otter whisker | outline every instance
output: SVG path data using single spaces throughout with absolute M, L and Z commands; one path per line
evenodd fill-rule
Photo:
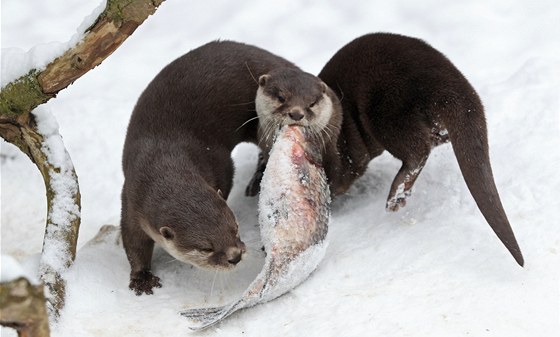
M 312 131 L 312 136 L 313 136 L 315 140 L 319 140 L 321 142 L 322 146 L 321 150 L 323 150 L 323 152 L 326 148 L 326 145 L 324 139 L 324 138 L 322 135 L 322 129 L 315 125 L 311 125 L 313 126 L 309 129 Z
M 329 124 L 327 124 L 324 129 L 324 130 L 327 135 L 329 139 L 329 142 L 332 141 L 332 137 L 336 134 L 334 133 L 338 133 L 338 130 L 332 130 L 333 127 L 335 128 L 337 128 L 333 126 Z
M 215 283 L 218 272 L 217 270 L 214 275 L 213 281 L 211 286 L 210 297 L 209 295 L 210 299 L 212 296 Z
M 245 65 L 250 75 L 256 84 L 258 85 L 258 82 L 250 69 L 246 60 Z
M 253 100 L 251 101 L 240 103 L 230 104 L 227 106 L 239 106 L 253 104 L 256 102 Z
M 176 261 L 178 261 L 173 257 L 171 257 L 171 259 L 167 261 L 162 262 L 165 264 L 167 264 L 172 263 Z
M 265 128 L 261 141 L 266 144 L 269 140 L 274 134 L 274 129 L 276 128 L 277 124 L 274 123 L 274 119 L 273 118 L 269 118 L 264 122 L 266 123 Z
M 341 104 L 343 100 L 345 96 L 344 97 L 344 92 L 343 92 L 341 87 L 339 83 L 337 81 L 337 86 L 339 90 L 341 97 L 340 96 L 339 101 Z
M 269 122 L 270 118 L 262 118 L 264 119 L 260 119 L 260 130 L 262 131 L 259 136 L 259 145 L 264 145 L 265 140 L 267 135 L 269 126 L 270 124 Z
M 260 118 L 257 116 L 249 119 L 236 129 L 235 132 L 239 131 L 239 129 L 240 129 L 248 123 L 254 120 Z

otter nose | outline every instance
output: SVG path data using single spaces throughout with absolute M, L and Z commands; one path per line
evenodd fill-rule
M 227 251 L 225 258 L 226 258 L 228 263 L 232 265 L 235 265 L 240 262 L 242 258 L 242 254 L 244 253 L 244 245 L 243 243 L 243 247 L 230 247 Z
M 228 259 L 228 262 L 231 264 L 235 265 L 241 261 L 242 255 L 243 254 L 239 253 L 237 255 L 230 259 Z
M 304 115 L 300 110 L 293 110 L 289 112 L 288 115 L 291 119 L 295 121 L 299 121 L 299 120 L 303 119 Z

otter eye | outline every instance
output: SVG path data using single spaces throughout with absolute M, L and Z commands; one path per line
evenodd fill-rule
M 213 251 L 213 249 L 209 248 L 203 248 L 205 249 L 200 249 L 200 251 L 207 253 L 212 253 Z
M 316 105 L 317 101 L 312 102 L 309 106 L 309 108 L 312 108 Z
M 284 104 L 282 103 L 285 103 L 286 99 L 283 95 L 279 94 L 277 95 L 277 99 L 280 103 Z

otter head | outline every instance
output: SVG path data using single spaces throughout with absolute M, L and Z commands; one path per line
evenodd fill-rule
M 193 193 L 185 192 L 180 200 L 175 200 L 175 206 L 162 211 L 158 220 L 159 226 L 156 233 L 152 230 L 151 237 L 157 242 L 171 255 L 180 261 L 192 264 L 198 267 L 224 270 L 233 268 L 241 259 L 246 250 L 245 244 L 240 240 L 238 224 L 233 213 L 222 196 L 220 191 L 213 190 L 207 185 L 196 189 L 191 189 Z
M 284 125 L 298 125 L 309 128 L 311 132 L 330 141 L 337 138 L 342 120 L 342 111 L 338 98 L 327 85 L 315 76 L 294 68 L 277 68 L 259 77 L 257 93 L 255 103 L 257 112 L 261 125 L 259 130 L 261 139 L 266 139 L 264 146 L 270 146 L 272 139 L 271 134 Z

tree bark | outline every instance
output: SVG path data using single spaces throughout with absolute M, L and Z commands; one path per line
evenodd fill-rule
M 27 74 L 8 84 L 0 92 L 0 136 L 15 145 L 35 163 L 43 176 L 46 188 L 48 212 L 40 271 L 42 279 L 45 283 L 48 312 L 51 318 L 56 320 L 64 304 L 65 294 L 65 282 L 61 274 L 74 262 L 80 221 L 80 197 L 77 178 L 68 153 L 64 151 L 68 165 L 61 167 L 60 163 L 50 163 L 44 135 L 40 133 L 34 117 L 31 113 L 37 106 L 46 102 L 81 76 L 98 65 L 122 44 L 148 16 L 152 15 L 164 0 L 107 0 L 107 5 L 96 21 L 86 32 L 82 41 L 48 64 L 44 70 L 34 69 Z M 61 224 L 50 215 L 57 206 L 57 193 L 71 195 L 77 210 L 74 215 L 70 214 L 70 225 Z M 75 182 L 75 188 L 64 187 L 61 192 L 53 184 L 53 179 L 62 173 Z M 53 258 L 45 258 L 48 250 L 57 249 L 58 245 L 52 245 L 52 241 L 61 239 L 65 242 L 64 250 L 55 256 L 60 260 L 53 263 Z M 0 302 L 4 306 L 4 297 Z
M 17 330 L 20 337 L 48 337 L 50 334 L 49 330 L 48 317 L 45 306 L 45 298 L 43 294 L 43 286 L 35 286 L 31 284 L 24 278 L 20 278 L 13 281 L 5 283 L 0 283 L 0 324 Z

